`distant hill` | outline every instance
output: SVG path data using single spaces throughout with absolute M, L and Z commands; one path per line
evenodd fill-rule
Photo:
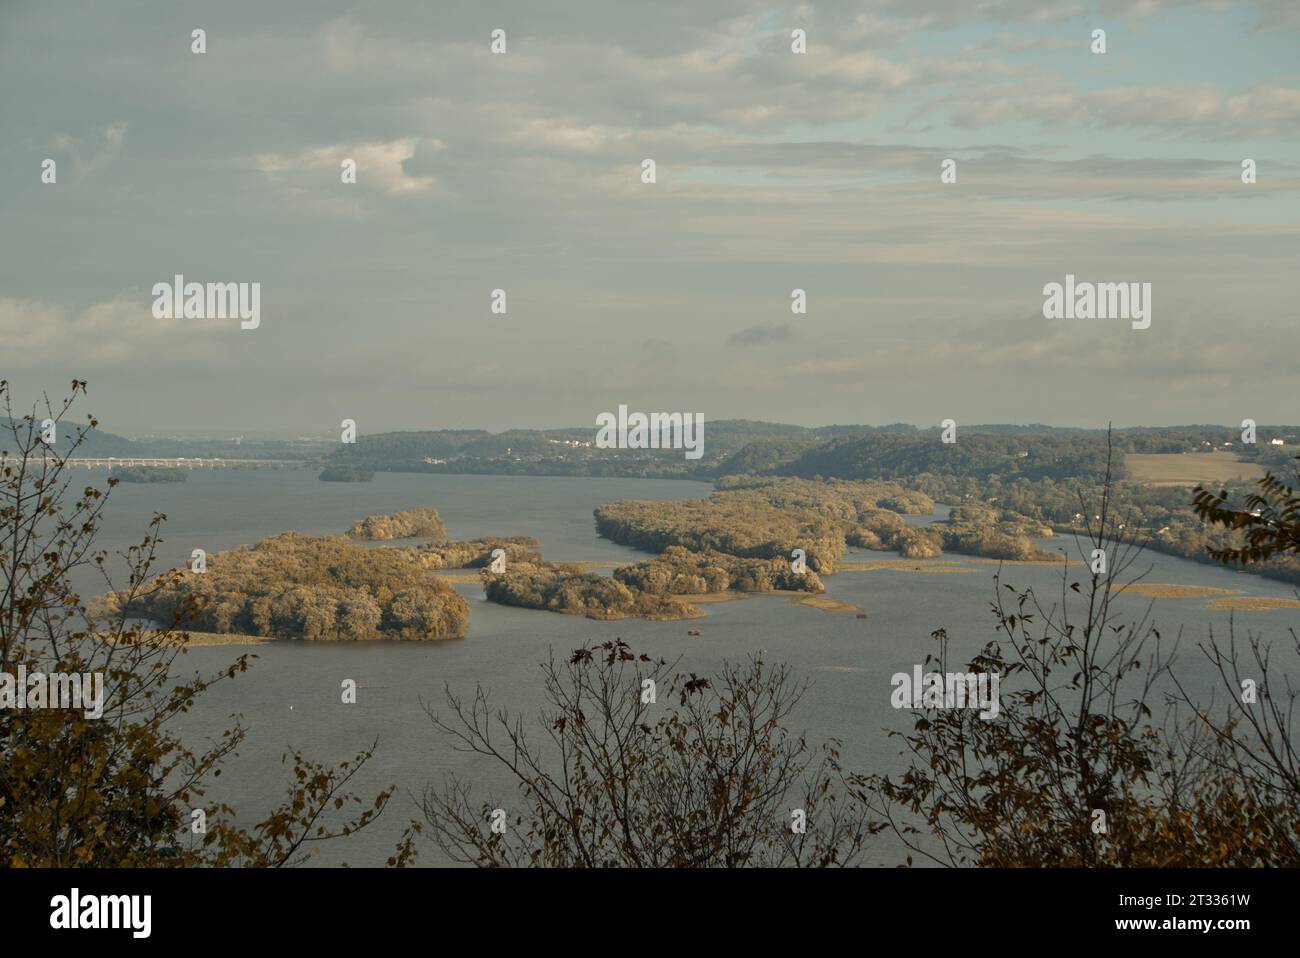
M 311 460 L 322 456 L 336 444 L 322 441 L 256 440 L 238 442 L 231 440 L 205 440 L 161 439 L 134 440 L 97 428 L 87 433 L 74 453 L 77 458 L 179 458 L 196 458 Z M 66 422 L 59 425 L 54 446 L 65 456 L 72 451 L 78 430 L 84 423 Z M 8 445 L 12 445 L 12 433 L 9 420 L 0 420 L 0 452 L 6 448 L 5 437 L 9 437 Z M 19 423 L 19 429 L 26 429 L 25 423 Z
M 702 458 L 688 461 L 680 449 L 596 449 L 594 426 L 494 432 L 478 429 L 408 431 L 358 435 L 356 443 L 316 440 L 130 439 L 96 428 L 76 453 L 84 457 L 208 457 L 313 461 L 385 471 L 479 474 L 687 478 L 708 481 L 737 474 L 905 481 L 915 477 L 1026 480 L 1098 477 L 1104 465 L 1105 429 L 1012 424 L 959 424 L 957 444 L 940 443 L 941 427 L 900 424 L 877 426 L 841 424 L 812 427 L 752 420 L 706 420 Z M 1117 452 L 1147 454 L 1228 451 L 1275 471 L 1289 467 L 1294 446 L 1273 446 L 1269 439 L 1280 437 L 1289 444 L 1300 440 L 1300 427 L 1259 425 L 1257 445 L 1242 446 L 1239 429 L 1218 425 L 1124 428 L 1113 433 Z M 57 447 L 66 453 L 71 447 L 75 423 L 61 426 Z
M 89 431 L 77 451 L 78 456 L 92 458 L 129 457 L 133 455 L 154 455 L 150 452 L 140 453 L 140 446 L 127 438 L 97 429 Z M 53 445 L 62 455 L 66 455 L 72 450 L 78 430 L 85 423 L 67 422 L 59 425 L 56 431 L 56 441 Z M 12 445 L 12 420 L 0 420 L 0 449 L 11 452 L 6 446 Z M 18 422 L 18 428 L 25 431 L 28 427 L 26 423 Z
M 596 426 L 535 430 L 509 430 L 495 434 L 480 430 L 437 430 L 359 435 L 356 442 L 335 448 L 330 455 L 330 461 L 364 464 L 377 470 L 562 475 L 624 475 L 707 478 L 721 461 L 754 441 L 804 444 L 791 447 L 793 451 L 866 427 L 834 427 L 816 428 L 743 420 L 705 421 L 703 456 L 700 460 L 686 460 L 681 449 L 599 449 L 595 445 Z
M 957 442 L 947 445 L 936 436 L 884 434 L 838 439 L 811 449 L 771 469 L 772 474 L 805 478 L 873 479 L 903 481 L 921 475 L 985 478 L 998 475 L 1005 480 L 1021 478 L 1033 481 L 1041 478 L 1100 477 L 1105 472 L 1106 452 L 1104 435 L 1081 433 L 1071 436 L 1000 433 L 983 433 L 972 430 L 960 433 Z
M 1031 424 L 980 424 L 960 426 L 957 444 L 940 443 L 941 427 L 894 424 L 884 426 L 838 425 L 810 427 L 750 420 L 706 421 L 703 457 L 687 461 L 680 450 L 628 450 L 595 448 L 595 426 L 537 430 L 433 430 L 359 435 L 355 444 L 333 446 L 328 460 L 385 471 L 574 476 L 636 476 L 709 480 L 741 474 L 900 480 L 917 476 L 1025 479 L 1097 478 L 1104 468 L 1105 429 Z M 1116 430 L 1114 435 L 1117 453 L 1203 452 L 1240 439 L 1231 427 L 1210 425 Z M 1242 447 L 1238 441 L 1233 448 L 1247 460 L 1269 461 L 1278 458 L 1273 446 Z M 1294 427 L 1260 427 L 1260 435 L 1298 432 Z M 1122 474 L 1121 455 L 1115 470 Z

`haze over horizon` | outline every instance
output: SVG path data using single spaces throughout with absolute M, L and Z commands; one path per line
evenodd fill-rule
M 270 9 L 259 3 L 143 2 L 79 10 L 74 25 L 57 6 L 19 0 L 0 7 L 0 169 L 0 373 L 26 401 L 88 379 L 90 409 L 108 432 L 334 434 L 345 417 L 361 431 L 582 427 L 622 403 L 639 410 L 792 423 L 1034 423 L 1082 427 L 1295 422 L 1300 238 L 1300 5 L 1272 0 L 1234 5 L 1168 0 L 1106 0 L 1073 17 L 1014 0 L 973 12 L 955 0 L 918 15 L 903 1 L 777 5 L 746 0 L 645 5 L 492 3 L 436 9 L 408 0 L 361 5 L 334 0 Z M 151 287 L 180 273 L 197 282 L 260 282 L 261 324 L 153 318 Z M 1044 319 L 1042 286 L 1070 275 L 1086 281 L 1152 283 L 1153 322 Z M 357 160 L 357 184 L 340 183 L 342 159 Z M 807 30 L 807 54 L 790 52 L 793 28 Z M 790 313 L 794 288 L 807 291 L 807 315 Z M 57 184 L 40 182 L 44 158 L 58 161 Z M 490 294 L 507 290 L 508 313 L 490 313 Z M 1107 30 L 1107 54 L 1089 52 L 1095 28 Z M 1258 183 L 1241 183 L 1242 159 L 1258 163 Z M 957 182 L 940 184 L 943 159 L 957 160 Z M 506 30 L 508 52 L 490 53 L 492 30 Z M 657 183 L 641 183 L 642 159 L 657 161 Z M 206 30 L 207 53 L 191 53 L 192 29 Z
M 220 426 L 200 429 L 118 430 L 101 421 L 98 430 L 131 439 L 164 438 L 187 439 L 225 439 L 237 435 L 250 440 L 290 440 L 337 441 L 337 431 L 270 427 L 245 428 L 241 427 L 224 428 Z M 494 429 L 478 426 L 431 426 L 386 430 L 386 432 L 430 432 L 458 430 L 472 431 L 481 430 L 495 434 L 516 430 L 547 432 L 580 431 L 589 429 L 586 425 L 571 423 Z M 921 423 L 806 423 L 764 420 L 747 420 L 782 426 L 792 426 L 810 429 L 850 429 L 854 428 L 879 429 L 894 426 L 915 426 L 918 430 L 940 432 L 940 424 Z M 991 428 L 1014 427 L 1030 430 L 1040 427 L 1050 429 L 1077 429 L 1092 432 L 1105 432 L 1106 424 L 1098 426 L 1076 424 L 963 422 L 958 425 L 966 433 L 977 432 Z M 1115 423 L 1109 424 L 1116 430 L 1177 427 L 1220 427 L 1228 432 L 1240 432 L 1240 424 L 1224 423 L 1189 423 L 1154 425 L 1143 423 L 1127 424 Z M 1257 424 L 1258 428 L 1265 430 L 1279 428 L 1296 429 L 1300 423 L 1290 422 L 1266 422 Z M 725 417 L 721 422 L 735 422 L 742 417 Z M 598 430 L 594 425 L 590 427 L 593 434 Z M 705 420 L 706 429 L 711 421 Z

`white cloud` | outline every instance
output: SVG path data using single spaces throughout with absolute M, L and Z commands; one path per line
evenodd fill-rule
M 220 334 L 239 327 L 211 322 L 153 318 L 150 299 L 115 298 L 75 312 L 37 300 L 0 299 L 0 340 L 6 344 L 5 366 L 27 370 L 55 366 L 84 372 L 103 367 L 120 367 L 124 375 L 134 370 L 163 363 L 217 358 L 216 349 Z
M 342 162 L 350 158 L 357 163 L 357 185 L 373 183 L 385 194 L 400 195 L 426 193 L 436 189 L 437 181 L 433 176 L 408 174 L 404 164 L 415 157 L 417 145 L 434 151 L 444 149 L 444 144 L 436 139 L 421 140 L 413 137 L 388 141 L 332 145 L 309 149 L 290 155 L 274 153 L 262 154 L 255 158 L 256 169 L 277 181 L 299 189 L 309 174 L 332 174 L 335 183 L 341 183 Z

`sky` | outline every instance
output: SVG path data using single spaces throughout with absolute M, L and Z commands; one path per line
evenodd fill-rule
M 89 409 L 111 433 L 333 434 L 347 417 L 362 431 L 593 425 L 599 412 L 629 409 L 804 423 L 1032 422 L 1086 426 L 1300 421 L 1300 307 L 1300 5 L 1291 0 L 1251 2 L 956 0 L 769 4 L 742 0 L 520 2 L 169 0 L 84 4 L 0 0 L 0 375 L 24 403 L 87 379 Z M 242 330 L 238 320 L 154 317 L 152 287 L 181 273 L 187 281 L 260 283 L 260 326 Z M 1151 326 L 1135 330 L 1127 319 L 1045 319 L 1043 287 L 1068 275 L 1093 283 L 1151 283 Z M 792 290 L 805 290 L 807 313 L 792 313 Z M 792 52 L 792 30 L 806 31 L 806 53 Z M 1256 161 L 1257 182 L 1241 182 L 1245 158 Z M 491 312 L 494 289 L 506 291 L 506 313 Z M 192 52 L 192 30 L 205 30 L 206 53 Z M 956 183 L 940 182 L 946 159 L 955 160 Z M 642 160 L 655 160 L 655 183 L 643 183 Z M 356 183 L 341 182 L 346 159 L 356 161 Z M 55 183 L 41 182 L 44 160 L 55 160 Z M 491 51 L 493 30 L 505 31 L 505 53 Z M 1105 30 L 1106 53 L 1091 51 L 1096 29 Z

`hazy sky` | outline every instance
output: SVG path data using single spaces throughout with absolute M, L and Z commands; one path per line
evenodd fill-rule
M 616 407 L 798 422 L 1043 422 L 1080 425 L 1300 421 L 1300 4 L 1114 0 L 1093 4 L 1033 0 L 846 2 L 342 2 L 152 1 L 84 4 L 0 0 L 0 372 L 24 398 L 83 377 L 105 428 L 119 433 L 218 429 L 333 434 L 346 416 L 362 430 L 581 425 Z M 150 287 L 179 273 L 196 282 L 261 282 L 261 327 L 243 331 L 236 320 L 154 319 Z M 1044 319 L 1042 287 L 1070 273 L 1085 281 L 1152 283 L 1153 322 Z M 790 312 L 793 288 L 807 290 L 808 314 Z M 507 292 L 507 315 L 488 310 L 494 288 Z M 792 29 L 807 30 L 807 54 L 791 53 Z M 357 184 L 341 183 L 342 159 L 357 160 Z M 1242 159 L 1258 162 L 1258 183 L 1241 183 Z M 957 160 L 957 183 L 939 182 L 944 158 Z M 1094 28 L 1106 30 L 1107 54 L 1089 52 Z M 40 183 L 44 158 L 57 161 L 57 184 Z M 657 161 L 657 183 L 641 183 L 642 159 Z M 191 53 L 193 29 L 207 31 L 207 53 Z M 490 32 L 506 31 L 507 53 L 491 53 Z

